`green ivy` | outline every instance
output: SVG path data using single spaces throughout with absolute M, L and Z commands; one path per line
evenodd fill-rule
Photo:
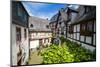
M 60 44 L 62 45 L 60 46 L 53 44 L 51 45 L 53 46 L 51 46 L 45 50 L 40 53 L 40 54 L 43 58 L 43 64 L 47 64 L 58 63 L 63 63 L 76 62 L 91 61 L 97 60 L 96 59 L 96 51 L 92 52 L 91 51 L 86 49 L 79 44 L 78 44 L 74 42 L 70 42 L 72 41 L 62 38 L 60 38 L 64 41 Z

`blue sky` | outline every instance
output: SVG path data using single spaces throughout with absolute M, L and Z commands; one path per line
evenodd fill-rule
M 49 19 L 59 11 L 57 10 L 61 10 L 59 9 L 63 8 L 67 6 L 66 4 L 61 4 L 47 3 L 42 3 L 28 2 L 22 2 L 25 7 L 27 10 L 30 16 L 35 16 L 40 18 L 47 19 L 48 18 Z

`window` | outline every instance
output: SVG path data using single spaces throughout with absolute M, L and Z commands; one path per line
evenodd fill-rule
M 22 14 L 23 12 L 20 4 L 19 3 L 17 7 L 18 9 L 18 16 L 22 17 Z
M 44 43 L 46 43 L 46 39 L 44 39 Z
M 64 35 L 64 32 L 61 32 L 61 35 Z
M 18 17 L 19 17 L 21 21 L 26 22 L 27 20 L 27 15 L 25 11 L 24 11 L 22 6 L 20 5 L 22 4 L 18 4 L 17 9 L 18 13 Z
M 23 19 L 26 23 L 27 19 L 27 16 L 24 10 L 24 14 Z
M 49 39 L 48 37 L 48 41 L 49 43 Z
M 33 27 L 33 24 L 31 24 L 30 27 Z
M 17 41 L 21 41 L 21 28 L 16 27 L 16 39 Z
M 49 25 L 45 25 L 47 26 L 45 27 L 49 29 Z
M 61 22 L 58 23 L 61 25 Z
M 71 24 L 69 27 L 69 33 L 72 34 L 74 29 L 74 28 Z
M 27 32 L 25 28 L 24 30 L 24 37 L 26 40 L 27 36 Z
M 80 35 L 91 36 L 92 35 L 93 25 L 93 21 L 92 21 L 85 23 L 81 23 L 80 30 Z

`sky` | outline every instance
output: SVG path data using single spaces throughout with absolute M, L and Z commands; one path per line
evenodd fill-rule
M 56 4 L 52 3 L 41 3 L 31 2 L 27 1 L 27 2 L 24 1 L 22 2 L 24 6 L 28 12 L 30 16 L 33 16 L 45 19 L 49 18 L 47 19 L 49 20 L 62 8 L 66 7 L 68 5 L 66 4 L 58 4 L 54 3 Z

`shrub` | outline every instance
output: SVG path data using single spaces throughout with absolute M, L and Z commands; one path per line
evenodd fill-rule
M 74 61 L 74 57 L 72 54 L 71 55 L 69 51 L 68 53 L 68 48 L 64 47 L 63 48 L 55 45 L 52 46 L 45 51 L 40 54 L 43 56 L 43 63 L 46 64 L 58 63 L 69 62 L 73 62 Z
M 79 44 L 75 43 L 77 42 L 72 42 L 69 40 L 62 38 L 60 38 L 64 41 L 60 44 L 62 45 L 60 46 L 54 44 L 52 45 L 44 51 L 41 52 L 41 56 L 43 56 L 43 64 L 47 64 L 58 63 L 62 63 L 69 62 L 67 63 L 72 62 L 77 62 L 90 61 L 94 61 L 96 58 L 96 51 L 92 52 L 91 51 L 86 49 Z

